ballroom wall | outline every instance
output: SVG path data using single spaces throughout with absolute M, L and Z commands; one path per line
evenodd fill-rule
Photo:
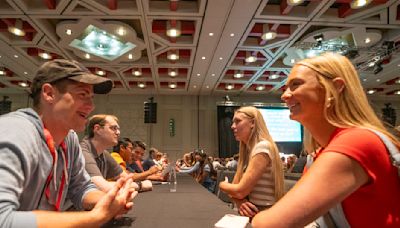
M 96 107 L 93 114 L 101 113 L 114 114 L 119 118 L 121 127 L 121 136 L 144 141 L 150 146 L 156 147 L 163 152 L 167 152 L 171 159 L 175 159 L 179 157 L 184 153 L 192 150 L 196 148 L 201 148 L 211 155 L 218 155 L 217 111 L 217 107 L 216 103 L 224 100 L 223 96 L 154 96 L 154 101 L 157 102 L 157 124 L 144 124 L 144 103 L 151 96 L 145 95 L 95 95 L 95 101 Z M 279 97 L 263 96 L 247 96 L 235 97 L 231 96 L 231 100 L 237 102 L 249 102 L 280 103 Z M 32 102 L 25 94 L 7 94 L 12 102 L 12 110 L 24 107 L 30 106 Z M 389 100 L 381 100 L 371 101 L 372 106 L 380 116 L 381 110 Z M 396 110 L 397 118 L 397 125 L 400 121 L 400 106 L 398 102 L 392 102 L 392 107 Z M 171 136 L 169 130 L 169 120 L 174 118 L 175 126 L 175 135 Z M 0 98 L 4 95 L 0 94 Z

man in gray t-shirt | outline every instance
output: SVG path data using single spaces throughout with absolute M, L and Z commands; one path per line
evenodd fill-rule
M 122 175 L 126 175 L 118 163 L 114 160 L 106 149 L 111 148 L 117 144 L 120 133 L 117 116 L 100 114 L 99 115 L 95 115 L 90 118 L 86 128 L 86 136 L 80 143 L 85 160 L 85 168 L 90 176 L 93 183 L 102 191 L 107 192 L 113 187 L 114 181 Z M 136 188 L 139 186 L 131 186 Z

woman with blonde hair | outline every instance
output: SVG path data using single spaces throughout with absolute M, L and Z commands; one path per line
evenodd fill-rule
M 287 87 L 282 97 L 290 109 L 290 118 L 301 123 L 306 130 L 306 135 L 305 147 L 308 152 L 316 152 L 315 161 L 294 187 L 276 204 L 270 210 L 258 214 L 253 220 L 253 227 L 301 227 L 315 220 L 329 211 L 330 219 L 338 227 L 400 227 L 400 183 L 396 167 L 392 163 L 386 147 L 380 135 L 393 145 L 395 149 L 400 147 L 399 141 L 387 131 L 369 104 L 354 66 L 347 58 L 338 54 L 328 53 L 323 55 L 297 62 L 293 68 L 286 83 Z
M 237 170 L 232 183 L 225 182 L 221 182 L 219 186 L 221 190 L 229 194 L 232 199 L 236 204 L 240 214 L 244 216 L 252 217 L 260 211 L 270 207 L 282 197 L 284 193 L 283 169 L 278 150 L 268 131 L 264 120 L 259 110 L 254 107 L 242 107 L 234 113 L 232 128 L 236 139 L 240 142 L 239 151 L 239 160 Z

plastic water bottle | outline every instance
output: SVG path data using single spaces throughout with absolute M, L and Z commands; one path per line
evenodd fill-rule
M 171 167 L 171 169 L 169 173 L 169 178 L 170 192 L 176 192 L 177 190 L 177 183 L 176 172 L 174 167 Z

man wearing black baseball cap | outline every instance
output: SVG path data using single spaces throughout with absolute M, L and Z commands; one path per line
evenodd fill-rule
M 21 109 L 0 117 L 0 128 L 5 130 L 0 132 L 0 193 L 0 224 L 4 227 L 37 227 L 46 226 L 55 227 L 61 224 L 69 226 L 99 226 L 114 217 L 123 214 L 133 206 L 132 200 L 136 193 L 130 187 L 132 182 L 131 178 L 119 179 L 116 185 L 106 195 L 96 189 L 85 170 L 83 159 L 79 146 L 79 141 L 75 131 L 83 131 L 88 117 L 94 108 L 93 99 L 93 93 L 105 94 L 111 91 L 113 85 L 111 80 L 93 74 L 81 64 L 75 61 L 59 59 L 47 62 L 40 67 L 32 82 L 31 89 L 31 96 L 34 101 L 33 108 Z M 88 212 L 53 213 L 48 211 L 62 211 L 65 199 L 70 199 L 77 209 L 92 210 Z

